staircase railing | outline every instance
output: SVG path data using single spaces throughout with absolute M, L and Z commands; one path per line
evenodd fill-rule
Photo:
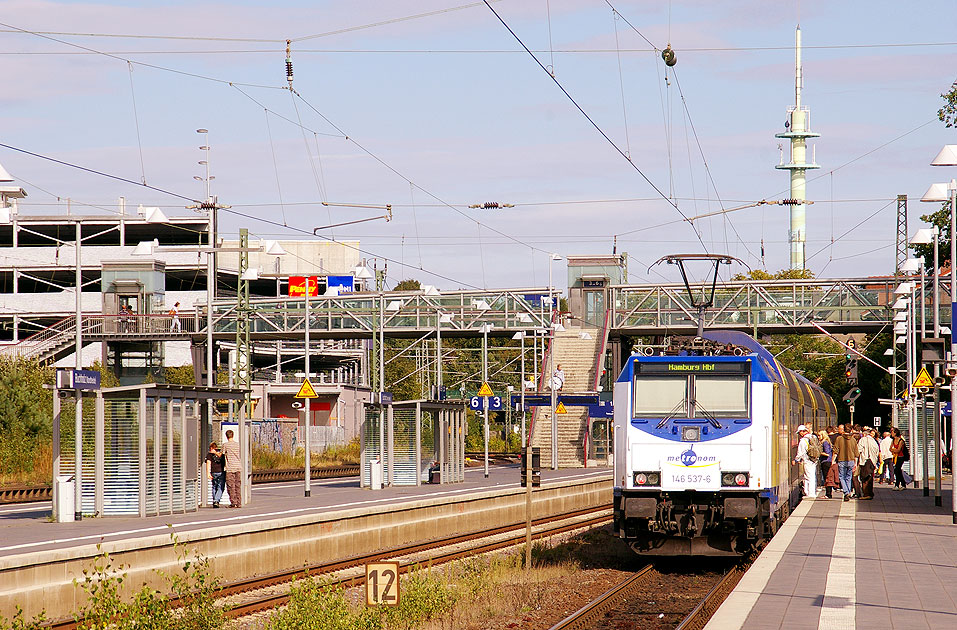
M 92 337 L 98 342 L 104 337 L 121 339 L 126 338 L 177 338 L 197 332 L 197 319 L 188 314 L 181 314 L 177 317 L 166 314 L 154 315 L 83 315 L 81 334 L 86 338 Z M 22 358 L 42 358 L 47 353 L 73 343 L 76 335 L 76 316 L 69 316 L 15 344 L 6 346 L 0 349 L 0 354 Z
M 592 391 L 598 391 L 603 370 L 604 357 L 610 332 L 611 310 L 606 308 L 602 329 L 601 340 L 595 363 L 595 375 L 592 384 Z M 590 434 L 587 419 L 586 422 L 586 428 L 583 438 L 583 466 L 587 469 L 588 459 L 588 443 Z

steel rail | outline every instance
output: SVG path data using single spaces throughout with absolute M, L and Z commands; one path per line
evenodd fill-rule
M 674 630 L 702 630 L 715 612 L 733 590 L 744 574 L 744 570 L 737 566 L 729 571 L 711 590 L 705 597 L 685 618 Z
M 633 595 L 645 580 L 653 569 L 653 564 L 647 566 L 596 598 L 574 613 L 551 627 L 550 630 L 583 630 L 593 625 L 602 616 L 611 609 L 617 607 L 622 601 Z
M 328 574 L 387 558 L 393 558 L 431 550 L 439 551 L 428 558 L 405 562 L 400 565 L 400 572 L 404 573 L 416 566 L 437 564 L 501 549 L 525 542 L 525 522 L 506 526 L 385 550 L 328 563 L 320 563 L 225 584 L 218 595 L 222 598 L 289 582 L 297 578 Z M 287 593 L 265 595 L 233 606 L 226 614 L 233 619 L 287 604 L 291 596 Z M 603 514 L 571 523 L 562 523 L 534 534 L 533 538 L 539 539 L 578 529 L 608 522 L 612 519 L 611 514 Z M 532 521 L 536 525 L 559 522 L 585 515 L 608 511 L 608 506 L 579 510 Z M 468 549 L 441 551 L 442 548 L 509 532 L 517 532 L 507 538 L 482 544 Z M 64 618 L 45 622 L 41 627 L 59 630 L 75 630 L 83 619 Z M 365 583 L 364 575 L 345 578 L 335 578 L 327 583 L 336 585 L 351 586 Z
M 10 504 L 48 501 L 52 500 L 52 487 L 43 483 L 38 485 L 23 485 L 0 488 L 0 504 Z M 266 469 L 252 472 L 252 481 L 254 485 L 267 483 L 304 480 L 304 471 L 301 467 L 294 469 Z M 359 465 L 347 465 L 312 468 L 312 479 L 348 478 L 358 476 L 359 472 Z

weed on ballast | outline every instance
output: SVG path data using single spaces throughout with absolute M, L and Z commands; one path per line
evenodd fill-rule
M 166 588 L 162 592 L 144 584 L 128 598 L 123 595 L 127 574 L 122 566 L 114 566 L 114 561 L 107 552 L 95 557 L 92 567 L 83 571 L 83 581 L 74 579 L 74 584 L 86 594 L 86 601 L 74 614 L 78 630 L 220 630 L 226 626 L 226 609 L 215 600 L 220 587 L 219 579 L 211 572 L 207 559 L 196 554 L 190 555 L 184 546 L 172 535 L 181 572 L 158 572 Z
M 397 605 L 366 608 L 351 601 L 341 586 L 317 581 L 309 578 L 297 581 L 291 589 L 291 598 L 287 606 L 275 614 L 266 625 L 266 630 L 411 630 L 419 627 L 425 622 L 445 616 L 452 608 L 457 598 L 457 593 L 435 575 L 423 570 L 415 570 L 402 582 L 401 596 Z
M 46 620 L 45 614 L 41 612 L 35 617 L 29 620 L 24 618 L 22 608 L 16 605 L 14 616 L 8 620 L 0 613 L 0 630 L 40 630 L 43 624 Z

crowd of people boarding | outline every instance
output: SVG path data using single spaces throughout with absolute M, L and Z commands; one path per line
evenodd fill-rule
M 797 429 L 799 440 L 794 462 L 804 467 L 803 494 L 807 497 L 834 499 L 834 489 L 841 490 L 844 502 L 852 499 L 869 500 L 874 499 L 874 483 L 894 485 L 894 490 L 903 491 L 910 482 L 909 475 L 903 471 L 903 464 L 911 459 L 909 449 L 899 430 L 893 427 L 879 435 L 876 428 L 849 424 L 830 426 L 815 433 L 807 425 L 800 425 Z

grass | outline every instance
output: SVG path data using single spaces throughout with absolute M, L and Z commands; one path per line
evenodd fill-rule
M 304 449 L 298 449 L 295 455 L 284 453 L 275 452 L 269 449 L 253 447 L 253 470 L 301 468 L 305 465 L 305 456 Z M 312 466 L 335 466 L 359 463 L 360 453 L 358 437 L 345 445 L 337 445 L 331 446 L 321 452 L 312 454 L 311 461 Z
M 265 623 L 266 630 L 413 630 L 476 630 L 493 627 L 519 627 L 526 614 L 547 608 L 558 590 L 585 567 L 634 568 L 635 556 L 607 530 L 595 530 L 574 537 L 564 543 L 553 545 L 538 543 L 533 547 L 533 569 L 527 572 L 524 567 L 524 548 L 508 553 L 488 554 L 433 568 L 418 568 L 402 579 L 399 606 L 367 609 L 360 593 L 309 579 L 296 585 L 292 602 Z
M 51 484 L 53 475 L 52 456 L 52 443 L 38 441 L 33 444 L 32 453 L 25 455 L 21 452 L 20 458 L 28 460 L 26 466 L 21 465 L 20 470 L 9 470 L 0 473 L 0 486 L 34 485 Z M 23 445 L 19 445 L 22 452 Z

